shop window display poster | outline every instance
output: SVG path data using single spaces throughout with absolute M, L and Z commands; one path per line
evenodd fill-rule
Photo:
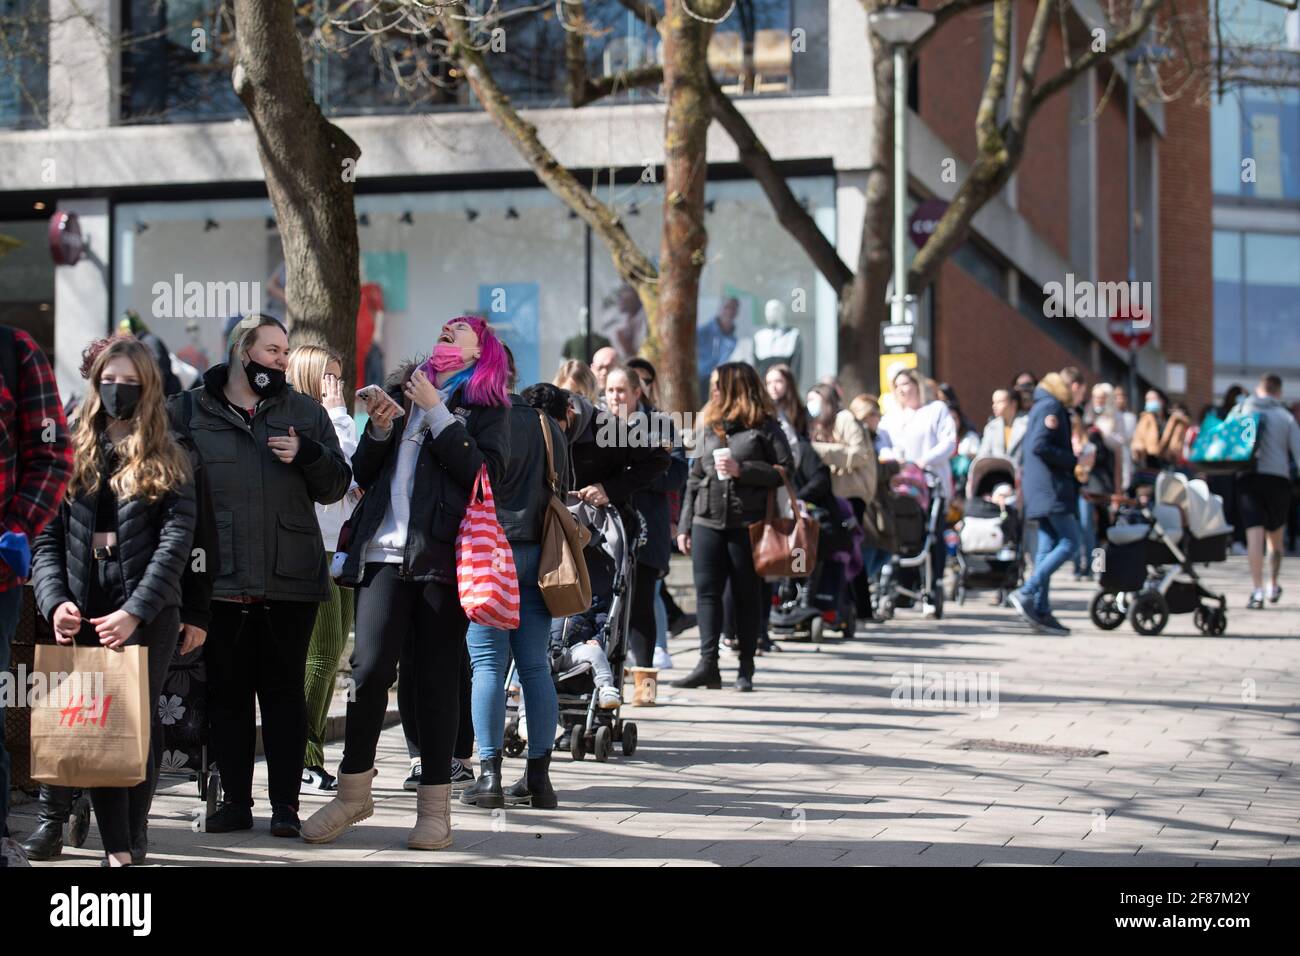
M 539 381 L 539 309 L 540 289 L 538 283 L 500 283 L 478 285 L 478 310 L 511 349 L 515 360 L 520 388 Z
M 407 253 L 403 251 L 362 252 L 362 273 L 364 282 L 376 283 L 382 288 L 385 310 L 391 312 L 405 312 L 407 308 L 407 274 L 408 266 Z

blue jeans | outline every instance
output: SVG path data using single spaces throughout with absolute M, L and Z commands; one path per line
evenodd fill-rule
M 1077 573 L 1086 574 L 1091 572 L 1092 553 L 1096 545 L 1096 531 L 1095 506 L 1080 493 L 1078 500 L 1078 513 L 1081 535 L 1080 547 L 1076 551 L 1074 559 L 1074 568 Z
M 552 618 L 537 584 L 541 544 L 527 543 L 512 546 L 520 592 L 520 626 L 511 632 L 470 623 L 466 636 L 472 669 L 472 692 L 471 709 L 481 762 L 500 756 L 503 744 L 505 713 L 505 679 L 509 655 L 513 652 L 527 706 L 528 757 L 540 758 L 552 749 L 558 717 L 557 697 L 551 677 L 548 648 Z
M 16 585 L 0 593 L 0 675 L 8 670 L 11 657 L 11 642 L 16 631 L 21 612 L 23 599 L 23 587 Z M 0 697 L 0 836 L 8 836 L 7 817 L 9 805 L 10 771 L 10 759 L 4 747 L 4 727 L 5 711 Z M 19 690 L 25 694 L 25 687 Z
M 1031 603 L 1035 612 L 1041 616 L 1050 613 L 1049 585 L 1052 574 L 1079 551 L 1081 534 L 1077 517 L 1068 513 L 1038 517 L 1038 545 L 1033 574 L 1021 589 L 1021 595 Z

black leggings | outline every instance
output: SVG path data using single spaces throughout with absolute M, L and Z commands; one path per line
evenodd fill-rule
M 162 739 L 162 725 L 156 704 L 179 637 L 179 610 L 174 607 L 163 611 L 148 625 L 141 625 L 127 642 L 128 645 L 143 645 L 147 647 L 147 666 L 149 687 L 151 747 L 147 759 L 145 781 L 132 787 L 90 788 L 89 793 L 106 855 L 130 852 L 133 837 L 141 834 L 147 821 L 157 781 Z M 93 626 L 84 620 L 76 639 L 78 645 L 101 646 Z M 117 608 L 102 608 L 88 612 L 87 617 L 110 613 Z
M 761 602 L 766 591 L 754 568 L 748 528 L 717 530 L 695 523 L 692 529 L 691 547 L 697 600 L 701 660 L 717 664 L 719 639 L 723 623 L 723 592 L 729 582 L 734 607 L 740 658 L 740 674 L 752 676 L 761 623 Z
M 414 657 L 414 640 L 408 639 L 402 653 L 399 665 L 398 690 L 398 708 L 409 757 L 413 760 L 420 759 L 418 712 Z M 467 648 L 462 657 L 462 673 L 460 687 L 460 705 L 459 724 L 454 753 L 454 757 L 463 762 L 471 761 L 473 755 L 474 733 L 471 709 L 472 693 L 472 677 Z
M 347 709 L 344 755 L 339 767 L 343 773 L 363 773 L 373 767 L 387 705 L 388 693 L 396 679 L 399 660 L 409 638 L 412 642 L 411 671 L 402 677 L 414 680 L 416 725 L 421 756 L 422 785 L 448 785 L 459 724 L 462 673 L 467 621 L 453 587 L 400 579 L 398 564 L 368 564 L 361 585 L 356 591 L 355 645 L 351 660 L 355 694 Z
M 652 667 L 657 638 L 654 604 L 657 582 L 660 574 L 658 570 L 638 562 L 635 571 L 635 578 L 631 596 L 630 621 L 628 648 L 635 664 L 642 667 Z
M 261 711 L 263 747 L 267 762 L 270 803 L 298 807 L 307 734 L 305 691 L 306 659 L 318 607 L 316 602 L 278 601 L 250 604 L 213 600 L 209 635 L 203 647 L 208 677 L 210 742 L 228 804 L 251 808 L 256 744 L 256 702 Z

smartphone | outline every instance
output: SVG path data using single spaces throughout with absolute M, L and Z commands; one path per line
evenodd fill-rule
M 401 417 L 405 414 L 403 408 L 395 401 L 378 385 L 371 384 L 365 386 L 356 392 L 356 398 L 364 402 L 373 397 L 379 398 L 391 405 L 395 408 L 394 417 Z

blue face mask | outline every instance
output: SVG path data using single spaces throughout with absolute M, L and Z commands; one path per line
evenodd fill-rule
M 1158 402 L 1147 402 L 1144 406 L 1145 411 L 1158 414 L 1162 411 L 1162 405 Z

